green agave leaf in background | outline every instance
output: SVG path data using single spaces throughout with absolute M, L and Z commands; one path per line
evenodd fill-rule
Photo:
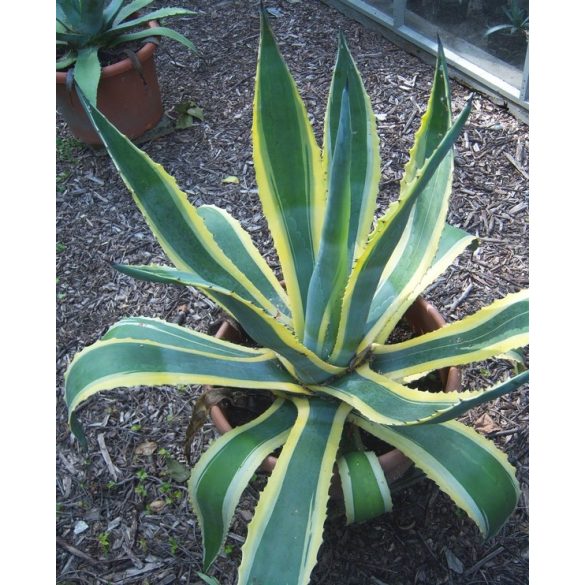
M 275 400 L 268 410 L 216 440 L 193 467 L 188 491 L 201 528 L 206 572 L 221 550 L 241 494 L 263 459 L 277 448 L 283 448 L 257 505 L 242 552 L 238 585 L 308 584 L 322 540 L 332 478 L 337 468 L 348 522 L 362 522 L 392 509 L 392 494 L 377 457 L 362 445 L 361 430 L 402 451 L 470 516 L 487 538 L 497 533 L 516 506 L 519 490 L 512 466 L 493 443 L 454 419 L 474 407 L 515 390 L 528 381 L 528 371 L 492 383 L 486 389 L 431 393 L 406 386 L 405 381 L 439 368 L 496 358 L 523 360 L 519 349 L 528 343 L 528 292 L 520 290 L 436 331 L 399 343 L 387 343 L 387 338 L 416 297 L 466 248 L 477 245 L 477 238 L 445 223 L 453 176 L 453 147 L 471 110 L 470 101 L 453 121 L 446 63 L 440 45 L 430 100 L 405 169 L 399 199 L 374 223 L 380 165 L 375 120 L 368 97 L 345 39 L 341 36 L 328 100 L 322 154 L 318 147 L 300 95 L 277 46 L 266 15 L 262 13 L 252 136 L 259 195 L 286 281 L 286 291 L 236 218 L 214 206 L 194 207 L 166 171 L 117 131 L 83 94 L 81 101 L 136 203 L 174 267 L 114 265 L 121 273 L 141 279 L 196 288 L 235 318 L 259 347 L 244 347 L 156 319 L 127 317 L 75 357 L 67 372 L 65 396 L 73 429 L 78 430 L 74 410 L 97 392 L 123 386 L 201 384 L 270 391 Z M 122 13 L 117 2 L 108 15 L 115 23 Z
M 147 23 L 160 19 L 186 15 L 195 15 L 193 11 L 181 8 L 162 8 L 146 13 L 137 14 L 154 0 L 134 0 L 125 4 L 123 0 L 112 0 L 106 4 L 105 0 L 56 0 L 56 18 L 57 28 L 56 37 L 57 45 L 65 45 L 68 58 L 57 59 L 57 69 L 61 70 L 74 65 L 73 73 L 75 81 L 80 89 L 95 107 L 97 100 L 97 94 L 101 73 L 100 50 L 111 48 L 121 44 L 153 37 L 166 37 L 180 43 L 195 53 L 197 52 L 195 45 L 183 35 L 168 27 L 160 26 L 145 28 Z M 138 28 L 143 30 L 131 30 Z

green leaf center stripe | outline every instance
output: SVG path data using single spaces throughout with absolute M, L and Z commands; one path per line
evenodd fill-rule
M 447 366 L 461 365 L 499 355 L 509 350 L 524 346 L 528 341 L 529 312 L 528 291 L 522 291 L 508 296 L 455 323 L 448 324 L 438 330 L 412 339 L 408 341 L 386 346 L 375 346 L 372 367 L 380 373 L 398 378 Z
M 131 317 L 121 321 L 113 326 L 102 338 L 102 340 L 113 339 L 133 339 L 138 340 L 145 339 L 165 345 L 188 349 L 219 356 L 248 358 L 252 356 L 269 355 L 276 357 L 274 353 L 263 348 L 259 349 L 242 346 L 232 343 L 170 323 L 154 318 Z
M 447 213 L 452 181 L 454 155 L 451 149 L 439 164 L 417 199 L 412 212 L 412 223 L 408 223 L 397 248 L 401 251 L 395 250 L 382 276 L 369 312 L 365 336 L 358 346 L 357 354 L 376 340 L 381 331 L 391 331 L 414 297 L 414 291 L 432 263 L 439 246 Z M 444 54 L 440 45 L 429 106 L 422 118 L 401 183 L 401 200 L 407 197 L 410 190 L 417 182 L 417 175 L 423 171 L 427 160 L 440 145 L 451 126 L 451 107 Z M 386 326 L 389 320 L 391 325 Z
M 399 449 L 408 457 L 432 480 L 462 508 L 478 526 L 485 537 L 490 537 L 497 533 L 517 504 L 519 489 L 514 470 L 503 453 L 478 433 L 462 424 L 454 421 L 433 425 L 392 428 L 372 423 L 358 416 L 351 415 L 350 420 L 371 434 Z
M 318 386 L 308 386 L 312 391 L 329 395 L 347 403 L 368 418 L 377 422 L 388 424 L 415 424 L 431 418 L 440 412 L 454 406 L 460 402 L 460 393 L 454 392 L 434 394 L 417 391 L 401 385 L 372 371 L 366 366 L 362 366 L 352 373 L 347 375 L 340 379 Z
M 442 137 L 451 125 L 451 102 L 446 61 L 441 41 L 439 41 L 438 51 L 433 83 L 427 109 L 422 117 L 420 126 L 415 134 L 413 147 L 410 152 L 409 160 L 405 167 L 404 173 L 401 183 L 401 193 L 409 183 L 415 179 L 417 173 L 424 165 L 425 161 L 438 146 Z
M 332 171 L 332 164 L 339 125 L 339 118 L 341 107 L 341 98 L 346 81 L 349 81 L 349 95 L 352 126 L 351 143 L 352 159 L 349 167 L 351 196 L 351 210 L 349 222 L 348 253 L 352 259 L 356 258 L 363 248 L 372 224 L 376 203 L 376 198 L 381 171 L 380 167 L 379 142 L 376 130 L 376 122 L 369 98 L 366 92 L 360 75 L 347 45 L 344 35 L 340 33 L 337 57 L 330 89 L 324 128 L 323 164 L 329 175 Z
M 261 293 L 286 317 L 290 317 L 290 309 L 288 305 L 288 297 L 272 271 L 254 244 L 250 236 L 242 227 L 239 222 L 223 209 L 210 205 L 203 205 L 198 208 L 198 214 L 203 220 L 221 249 L 256 286 Z M 290 320 L 286 319 L 287 325 Z
M 374 452 L 362 452 L 356 451 L 340 456 L 337 461 L 344 499 L 346 511 L 347 524 L 366 521 L 392 509 L 392 503 L 390 491 L 378 459 Z
M 372 343 L 389 318 L 396 317 L 398 312 L 404 313 L 412 296 L 412 290 L 424 276 L 436 253 L 448 208 L 448 197 L 450 190 L 450 179 L 453 156 L 450 152 L 445 158 L 417 200 L 411 215 L 412 221 L 407 224 L 403 236 L 391 258 L 392 267 L 386 277 L 386 282 L 379 287 L 376 294 L 382 296 L 379 306 L 387 307 L 374 324 L 368 319 L 367 332 L 357 349 L 358 353 Z
M 331 360 L 335 364 L 347 364 L 352 358 L 363 337 L 371 304 L 387 262 L 398 243 L 409 218 L 412 209 L 446 156 L 450 153 L 454 143 L 470 113 L 471 103 L 469 101 L 453 125 L 442 138 L 438 146 L 422 167 L 416 177 L 405 192 L 404 197 L 381 218 L 373 235 L 368 241 L 362 254 L 354 265 L 343 300 L 339 332 Z
M 318 245 L 323 217 L 325 193 L 320 155 L 304 106 L 294 82 L 281 56 L 270 29 L 267 17 L 263 14 L 254 103 L 253 132 L 253 154 L 260 199 L 280 259 L 291 307 L 295 332 L 300 333 L 303 328 L 307 294 Z
M 458 228 L 445 224 L 441 236 L 438 249 L 429 269 L 412 291 L 409 300 L 416 298 L 450 266 L 455 259 L 468 247 L 477 247 L 478 238 L 469 234 Z M 368 318 L 367 328 L 369 331 L 386 310 L 386 296 L 383 290 L 379 288 L 373 301 Z M 391 333 L 405 312 L 397 309 L 393 315 L 388 314 L 383 317 L 385 324 L 380 330 L 374 341 L 380 344 L 385 343 Z M 362 349 L 360 344 L 358 351 Z M 403 304 L 401 309 L 406 308 Z
M 341 379 L 318 386 L 308 386 L 314 392 L 327 394 L 345 402 L 350 405 L 370 420 L 383 424 L 398 425 L 412 425 L 449 420 L 464 413 L 473 407 L 515 390 L 528 379 L 528 371 L 484 390 L 473 391 L 432 393 L 409 388 L 374 372 L 366 364 Z
M 230 291 L 214 286 L 191 273 L 185 273 L 167 267 L 145 266 L 138 267 L 126 266 L 117 266 L 118 270 L 137 278 L 161 282 L 190 285 L 195 287 L 211 297 L 235 317 L 238 322 L 242 325 L 250 337 L 262 345 L 275 351 L 287 368 L 289 363 L 293 366 L 296 378 L 303 382 L 316 383 L 331 376 L 340 374 L 343 370 L 324 361 L 301 344 L 290 330 L 253 304 Z
M 139 208 L 158 241 L 171 261 L 180 269 L 200 275 L 211 282 L 235 291 L 241 296 L 261 307 L 271 314 L 276 314 L 277 310 L 224 253 L 218 245 L 194 206 L 190 204 L 186 195 L 178 187 L 174 178 L 167 174 L 161 165 L 155 163 L 107 121 L 99 111 L 85 102 L 86 110 Z
M 254 517 L 248 528 L 248 536 L 242 548 L 242 559 L 238 581 L 240 585 L 308 584 L 321 542 L 334 463 L 345 419 L 350 409 L 347 405 L 318 399 L 300 400 L 294 399 L 298 409 L 298 417 L 278 458 L 278 462 L 259 500 Z M 282 539 L 283 526 L 290 538 Z
M 202 456 L 194 468 L 188 486 L 190 498 L 202 530 L 204 550 L 204 569 L 206 570 L 220 551 L 227 535 L 229 525 L 240 497 L 248 482 L 265 457 L 284 443 L 296 419 L 296 409 L 291 402 L 278 399 L 269 409 L 251 422 L 236 428 L 216 440 Z
M 486 390 L 473 392 L 459 393 L 463 395 L 461 402 L 448 409 L 437 414 L 433 419 L 432 423 L 438 423 L 451 420 L 466 413 L 469 410 L 486 402 L 507 394 L 517 389 L 529 381 L 529 371 L 524 371 L 519 374 L 499 383 L 493 385 Z
M 331 352 L 336 335 L 342 296 L 351 266 L 351 257 L 349 253 L 354 244 L 348 241 L 351 204 L 351 192 L 349 182 L 349 168 L 352 154 L 350 138 L 352 131 L 349 104 L 349 90 L 344 88 L 343 92 L 336 146 L 328 180 L 328 192 L 324 225 L 318 255 L 309 286 L 303 344 L 326 360 Z
M 400 260 L 406 253 L 407 246 L 412 233 L 415 215 L 415 208 L 410 213 L 409 217 L 404 227 L 402 236 L 398 242 L 394 251 L 390 257 L 382 273 L 375 295 L 374 300 L 370 309 L 370 316 L 373 312 L 374 302 L 378 303 L 379 306 L 387 306 L 386 298 L 389 296 L 388 289 L 392 289 L 392 295 L 396 297 L 397 291 L 393 289 L 392 284 L 389 280 L 389 278 L 399 264 Z M 372 326 L 376 319 L 369 316 L 367 326 L 369 330 Z
M 71 412 L 82 402 L 98 391 L 121 387 L 190 384 L 205 384 L 249 388 L 256 388 L 306 394 L 306 390 L 299 386 L 280 365 L 279 361 L 269 354 L 245 358 L 228 357 L 168 346 L 145 340 L 110 339 L 105 341 L 99 341 L 79 353 L 70 366 L 65 382 L 65 398 Z

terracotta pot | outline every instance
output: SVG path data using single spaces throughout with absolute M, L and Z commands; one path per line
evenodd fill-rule
M 419 297 L 411 306 L 405 314 L 405 318 L 414 334 L 418 335 L 436 330 L 446 324 L 445 320 L 434 306 Z M 386 478 L 389 483 L 396 481 L 411 467 L 412 461 L 395 448 L 377 457 L 384 471 Z M 450 367 L 439 370 L 444 391 L 455 391 L 461 389 L 461 371 L 455 367 Z M 211 417 L 218 430 L 222 435 L 233 428 L 221 406 L 215 404 L 210 410 Z M 215 337 L 236 343 L 243 342 L 241 333 L 228 322 L 224 320 L 215 335 Z M 263 462 L 261 468 L 268 472 L 272 472 L 278 459 L 270 454 Z M 339 478 L 336 471 L 332 483 L 332 496 L 341 499 L 341 491 Z M 204 392 L 211 387 L 205 386 Z
M 154 53 L 157 45 L 149 41 L 136 54 L 142 69 L 142 75 L 137 71 L 129 58 L 103 68 L 98 88 L 97 105 L 99 110 L 123 133 L 130 138 L 136 138 L 157 125 L 163 114 L 163 108 L 154 60 Z M 86 144 L 101 145 L 101 141 L 82 107 L 75 89 L 69 92 L 66 86 L 66 72 L 56 72 L 57 107 L 75 137 Z M 153 28 L 159 24 L 155 21 L 150 21 L 148 26 Z

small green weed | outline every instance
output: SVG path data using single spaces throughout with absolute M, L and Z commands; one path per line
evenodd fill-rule
M 212 577 L 211 577 L 200 572 L 197 572 L 197 575 L 208 585 L 220 585 L 218 580 L 216 578 Z
M 139 496 L 143 498 L 147 496 L 147 489 L 143 482 L 148 478 L 148 474 L 143 468 L 136 473 L 136 477 L 138 478 L 139 482 L 134 491 Z
M 109 553 L 110 547 L 111 546 L 109 540 L 109 533 L 105 532 L 103 532 L 98 535 L 98 542 L 104 554 L 106 555 Z
M 66 250 L 66 246 L 62 243 L 60 242 L 56 242 L 56 253 L 58 254 L 63 252 Z
M 70 177 L 72 172 L 68 171 L 63 171 L 59 173 L 58 173 L 56 177 L 56 188 L 57 192 L 62 193 L 65 191 L 65 185 L 67 181 Z
M 170 551 L 173 556 L 177 553 L 179 545 L 177 541 L 174 537 L 169 537 L 169 541 Z
M 56 148 L 57 160 L 61 162 L 68 163 L 74 162 L 75 158 L 79 151 L 81 144 L 79 141 L 73 138 L 67 138 L 57 137 L 56 142 Z

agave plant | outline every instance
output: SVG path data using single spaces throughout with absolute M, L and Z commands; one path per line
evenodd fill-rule
M 504 31 L 511 35 L 523 33 L 528 37 L 529 29 L 529 16 L 518 0 L 509 0 L 508 5 L 502 8 L 504 14 L 507 18 L 508 22 L 490 27 L 484 34 L 484 38 L 500 31 Z
M 75 81 L 93 105 L 96 104 L 98 87 L 101 71 L 99 51 L 117 46 L 123 43 L 160 36 L 168 37 L 181 43 L 195 52 L 195 47 L 191 41 L 179 33 L 167 27 L 144 28 L 149 21 L 180 15 L 193 15 L 193 11 L 181 8 L 162 8 L 146 14 L 136 14 L 154 0 L 134 0 L 125 3 L 125 0 L 112 0 L 108 3 L 104 0 L 56 0 L 56 38 L 57 48 L 62 48 L 62 55 L 57 59 L 56 70 L 64 70 L 73 66 L 73 76 Z
M 220 552 L 241 493 L 264 458 L 281 446 L 278 462 L 260 496 L 242 551 L 239 584 L 308 583 L 321 542 L 334 466 L 341 475 L 349 521 L 360 521 L 392 509 L 391 492 L 375 455 L 340 439 L 349 424 L 401 450 L 472 518 L 486 537 L 496 534 L 516 506 L 519 491 L 514 472 L 504 453 L 478 433 L 453 419 L 469 409 L 517 388 L 527 380 L 527 371 L 482 390 L 431 393 L 406 386 L 404 381 L 441 367 L 465 364 L 503 354 L 527 344 L 528 300 L 526 291 L 514 293 L 467 317 L 409 341 L 387 344 L 387 339 L 413 301 L 476 238 L 446 223 L 453 170 L 453 145 L 471 109 L 469 102 L 453 122 L 446 64 L 440 47 L 430 99 L 404 172 L 399 197 L 378 220 L 374 221 L 380 166 L 375 116 L 345 39 L 341 37 L 327 106 L 322 153 L 318 147 L 303 104 L 263 13 L 256 81 L 252 135 L 254 161 L 259 194 L 281 264 L 285 290 L 238 221 L 216 206 L 194 207 L 168 174 L 113 127 L 86 99 L 85 107 L 133 197 L 174 267 L 117 265 L 119 271 L 143 280 L 192 286 L 211 298 L 240 324 L 259 347 L 242 346 L 158 319 L 134 317 L 117 322 L 99 341 L 78 353 L 67 371 L 65 396 L 74 430 L 82 436 L 73 414 L 80 404 L 99 391 L 120 387 L 198 384 L 265 391 L 275 396 L 272 405 L 255 419 L 219 437 L 194 465 L 188 491 L 202 531 L 205 571 Z

